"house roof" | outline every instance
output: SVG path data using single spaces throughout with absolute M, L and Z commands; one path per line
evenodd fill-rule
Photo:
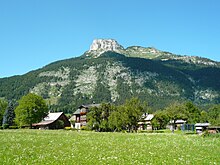
M 73 115 L 80 114 L 80 111 L 82 110 L 78 109 L 73 113 Z
M 99 104 L 88 104 L 86 105 L 82 105 L 78 108 L 83 108 L 84 107 L 85 108 L 98 107 L 101 105 Z
M 49 113 L 42 121 L 38 123 L 32 124 L 34 126 L 41 126 L 50 124 L 57 120 L 63 113 L 64 112 L 58 112 L 56 113 Z
M 47 121 L 52 120 L 56 120 L 64 113 L 62 112 L 59 112 L 55 113 L 50 113 L 42 120 Z
M 151 121 L 153 119 L 154 115 L 152 114 L 148 114 L 144 120 L 149 121 Z
M 209 123 L 197 123 L 196 122 L 195 127 L 207 127 L 211 124 Z
M 42 126 L 50 124 L 54 122 L 54 120 L 48 120 L 46 121 L 42 121 L 38 123 L 32 124 L 32 126 Z
M 80 114 L 82 108 L 84 108 L 88 109 L 94 107 L 98 107 L 101 105 L 99 104 L 90 104 L 86 105 L 81 105 L 73 114 L 73 115 Z
M 209 126 L 209 128 L 220 129 L 220 126 Z
M 179 119 L 175 121 L 175 124 L 181 124 L 186 123 L 186 121 L 181 119 Z M 174 120 L 171 120 L 170 122 L 171 124 L 174 123 Z

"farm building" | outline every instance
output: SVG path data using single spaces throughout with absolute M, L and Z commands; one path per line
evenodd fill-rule
M 167 126 L 168 129 L 173 130 L 180 129 L 182 125 L 186 123 L 186 121 L 181 119 L 177 119 L 175 122 L 175 127 L 174 124 L 174 120 L 171 120 Z
M 144 113 L 141 118 L 142 119 L 138 122 L 139 128 L 139 130 L 152 130 L 152 126 L 151 121 L 153 119 L 154 115 L 152 114 L 150 114 Z
M 196 133 L 198 133 L 198 134 L 203 132 L 203 131 L 207 130 L 208 126 L 210 126 L 210 123 L 196 123 L 195 125 Z
M 220 133 L 220 126 L 210 126 L 207 128 L 209 133 Z
M 91 109 L 93 107 L 98 107 L 101 105 L 99 104 L 90 104 L 86 105 L 82 105 L 74 112 L 72 117 L 68 120 L 70 121 L 74 121 L 72 122 L 76 125 L 71 124 L 72 129 L 73 128 L 76 127 L 74 128 L 79 129 L 83 126 L 86 126 L 87 122 L 86 114 L 90 111 L 88 110 Z
M 33 124 L 31 125 L 35 128 L 44 129 L 63 129 L 65 127 L 69 127 L 70 125 L 70 123 L 68 119 L 64 113 L 62 112 L 58 112 L 56 113 L 49 113 L 41 122 Z

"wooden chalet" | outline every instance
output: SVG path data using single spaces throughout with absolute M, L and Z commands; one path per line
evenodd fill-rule
M 70 123 L 66 115 L 62 112 L 58 112 L 56 113 L 49 113 L 42 121 L 38 123 L 32 124 L 33 127 L 39 129 L 63 129 L 65 127 L 70 127 Z
M 74 112 L 72 117 L 68 120 L 70 121 L 74 121 L 75 125 L 75 126 L 71 124 L 72 129 L 73 128 L 76 127 L 74 128 L 79 129 L 83 126 L 86 126 L 88 121 L 87 120 L 86 114 L 87 114 L 92 107 L 98 107 L 101 105 L 99 104 L 89 104 L 87 105 L 83 105 L 79 106 L 79 108 Z

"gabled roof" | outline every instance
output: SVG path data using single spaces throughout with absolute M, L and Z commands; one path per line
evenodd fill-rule
M 80 114 L 80 111 L 82 110 L 78 109 L 73 113 L 73 115 Z
M 56 113 L 49 113 L 42 121 L 38 123 L 32 124 L 34 126 L 41 126 L 50 124 L 57 120 L 63 113 L 64 112 L 58 112 Z
M 94 107 L 100 107 L 100 104 L 89 104 L 87 105 L 83 105 L 79 106 L 79 107 L 73 114 L 73 115 L 80 114 L 82 108 L 84 108 L 88 109 Z
M 99 104 L 88 104 L 86 105 L 82 105 L 78 108 L 83 108 L 84 107 L 85 108 L 98 107 L 101 105 Z
M 175 124 L 182 124 L 186 123 L 186 121 L 181 119 L 179 119 L 175 121 Z M 174 120 L 171 120 L 170 123 L 173 124 L 174 122 Z
M 50 113 L 42 120 L 47 121 L 52 120 L 56 120 L 64 113 L 62 112 L 59 112 L 55 113 Z
M 196 122 L 195 127 L 207 127 L 211 124 L 209 123 L 197 123 Z
M 148 114 L 144 120 L 147 121 L 151 121 L 153 119 L 154 115 L 152 114 Z

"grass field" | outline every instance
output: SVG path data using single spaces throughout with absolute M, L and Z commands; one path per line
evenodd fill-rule
M 179 164 L 196 164 L 201 165 L 220 164 L 220 138 L 209 138 L 211 137 L 204 138 L 198 135 L 194 135 L 159 133 L 155 134 L 151 133 L 146 134 L 140 133 L 106 133 L 86 132 L 82 132 L 58 130 L 0 130 L 0 164 L 5 165 L 9 165 L 13 164 L 17 165 L 21 164 L 28 165 L 37 164 L 41 165 L 45 164 L 56 165 L 66 164 L 72 165 L 91 164 L 95 165 L 114 164 L 122 164 L 127 165 L 132 164 L 136 165 L 145 164 L 172 164 L 170 165 Z

